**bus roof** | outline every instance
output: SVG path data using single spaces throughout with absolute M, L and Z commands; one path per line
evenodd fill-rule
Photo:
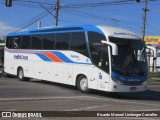
M 106 36 L 115 37 L 121 38 L 132 39 L 140 40 L 141 38 L 134 33 L 130 31 L 124 29 L 112 27 L 106 26 L 98 26 L 99 30 L 100 28 L 102 32 L 103 31 Z
M 43 33 L 46 32 L 44 33 L 53 32 L 66 32 L 81 31 L 91 31 L 100 33 L 105 35 L 106 36 L 118 37 L 123 38 L 138 39 L 140 39 L 140 37 L 139 37 L 135 34 L 134 33 L 123 29 L 117 28 L 106 26 L 102 26 L 86 25 L 70 25 L 66 26 L 54 26 L 41 28 L 27 31 L 20 32 L 10 33 L 6 36 L 20 35 L 31 34 Z

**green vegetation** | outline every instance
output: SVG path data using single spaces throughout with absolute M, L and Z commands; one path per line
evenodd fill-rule
M 0 43 L 4 43 L 6 41 L 4 39 L 0 39 Z
M 149 72 L 148 77 L 149 81 L 148 79 L 148 82 L 160 82 L 160 72 Z
M 152 77 L 160 77 L 160 73 L 158 72 L 149 72 L 149 76 Z

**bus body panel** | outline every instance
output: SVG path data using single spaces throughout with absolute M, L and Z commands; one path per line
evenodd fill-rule
M 109 57 L 108 59 L 109 67 L 109 71 L 102 70 L 100 67 L 93 62 L 90 55 L 86 56 L 82 54 L 79 52 L 71 50 L 50 50 L 36 49 L 38 50 L 30 49 L 8 49 L 6 46 L 5 51 L 5 62 L 4 66 L 5 72 L 10 74 L 17 75 L 17 71 L 19 67 L 22 67 L 24 72 L 25 77 L 39 79 L 53 82 L 66 84 L 76 86 L 76 82 L 77 78 L 79 75 L 83 75 L 87 77 L 88 81 L 88 88 L 93 89 L 111 92 L 130 92 L 144 91 L 146 88 L 146 84 L 131 86 L 117 84 L 117 83 L 113 81 L 111 75 L 112 69 L 111 64 L 112 66 L 111 49 L 110 47 L 108 47 L 108 53 Z M 128 38 L 137 40 L 141 39 L 133 33 L 130 32 L 125 30 L 115 28 L 113 29 L 109 27 L 84 25 L 81 26 L 81 25 L 76 28 L 73 28 L 76 30 L 70 30 L 69 31 L 70 27 L 60 27 L 44 28 L 37 30 L 29 31 L 25 32 L 15 33 L 8 34 L 8 36 L 20 35 L 41 34 L 46 35 L 44 34 L 61 33 L 74 32 L 72 33 L 81 32 L 85 32 L 85 38 L 86 40 L 88 53 L 90 52 L 89 47 L 89 43 L 90 45 L 88 38 L 88 32 L 92 31 L 93 32 L 101 34 L 105 36 L 107 41 L 109 41 L 109 36 L 112 36 L 122 38 Z M 136 91 L 134 91 L 135 86 L 136 87 Z M 70 28 L 74 27 L 76 26 L 70 26 L 72 27 Z M 133 91 L 132 90 L 133 87 Z
M 75 62 L 73 63 L 57 62 L 45 61 L 43 60 L 48 60 L 40 56 L 34 54 L 38 52 L 34 51 L 28 51 L 26 50 L 21 52 L 17 50 L 14 52 L 7 52 L 8 50 L 6 49 L 6 55 L 5 61 L 6 59 L 5 66 L 5 72 L 10 74 L 17 75 L 18 66 L 23 68 L 25 77 L 33 78 L 38 79 L 45 80 L 53 82 L 62 83 L 76 86 L 76 77 L 80 74 L 85 75 L 88 79 L 89 84 L 89 88 L 94 89 L 96 89 L 104 91 L 108 91 L 109 81 L 109 75 L 107 74 L 103 71 L 99 69 L 95 66 L 91 64 L 90 59 L 80 54 L 75 52 L 71 52 L 71 51 L 67 53 L 66 51 L 60 52 L 67 56 L 71 55 L 70 59 L 74 61 L 69 61 L 69 59 L 68 58 L 68 62 Z M 73 58 L 72 54 L 76 55 L 73 57 L 81 56 L 77 58 Z M 26 52 L 30 52 L 29 54 Z M 63 58 L 63 59 L 67 61 L 67 60 Z

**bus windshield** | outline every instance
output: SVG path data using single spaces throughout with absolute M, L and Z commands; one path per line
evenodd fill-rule
M 118 48 L 118 54 L 117 56 L 113 56 L 112 54 L 112 63 L 111 61 L 112 67 L 112 71 L 122 75 L 144 75 L 145 72 L 146 74 L 147 68 L 147 62 L 145 50 L 145 46 L 143 42 L 144 41 L 138 40 L 124 39 L 120 38 L 110 37 L 110 42 L 112 42 L 116 44 Z

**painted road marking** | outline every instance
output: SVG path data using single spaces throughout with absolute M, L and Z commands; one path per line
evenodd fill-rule
M 73 99 L 78 98 L 89 97 L 87 96 L 67 96 L 69 97 L 63 96 L 58 96 L 56 97 L 43 97 L 29 98 L 4 98 L 0 99 L 0 101 L 16 101 L 29 100 L 46 100 L 59 99 Z
M 58 97 L 46 97 L 32 98 L 4 98 L 0 99 L 0 101 L 14 101 L 29 100 L 45 100 L 60 99 L 73 99 L 86 98 L 90 98 L 94 100 L 94 99 L 101 100 L 110 101 L 119 102 L 133 104 L 145 105 L 150 106 L 160 106 L 160 104 L 154 104 L 146 103 L 143 101 L 142 100 L 143 103 L 139 102 L 141 101 L 136 102 L 132 101 L 122 100 L 118 99 L 106 98 L 90 96 L 67 96 L 69 97 L 65 96 L 60 96 Z
M 98 97 L 88 96 L 88 98 L 97 99 L 109 101 L 110 99 L 110 101 L 119 102 L 128 103 L 139 104 L 143 105 L 156 106 L 160 106 L 160 104 L 154 104 L 144 103 L 144 100 L 143 102 L 142 100 L 143 103 L 140 103 L 140 101 L 137 102 L 124 100 L 116 99 L 111 99 L 113 98 L 109 99 L 101 98 Z

